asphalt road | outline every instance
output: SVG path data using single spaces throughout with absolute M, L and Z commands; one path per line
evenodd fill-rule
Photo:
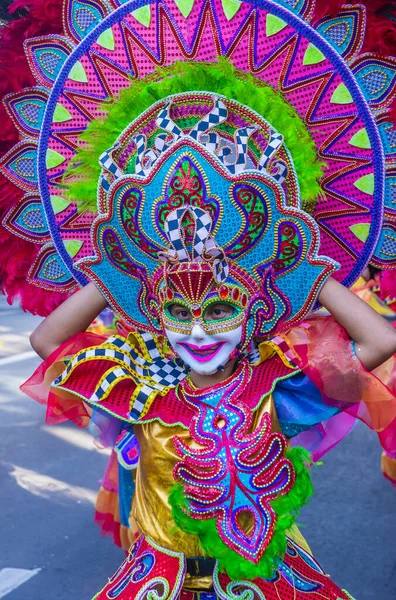
M 0 599 L 13 600 L 90 600 L 123 559 L 123 553 L 113 545 L 110 539 L 101 538 L 92 520 L 94 499 L 108 455 L 94 446 L 88 434 L 71 426 L 47 427 L 44 423 L 44 408 L 21 394 L 18 388 L 40 362 L 30 351 L 28 334 L 40 320 L 11 307 L 0 297 L 0 508 L 1 512 L 0 559 Z M 299 519 L 299 523 L 317 559 L 341 587 L 345 587 L 358 600 L 396 600 L 396 492 L 382 476 L 380 469 L 380 449 L 374 434 L 359 424 L 347 438 L 325 458 L 324 465 L 313 472 L 315 495 Z

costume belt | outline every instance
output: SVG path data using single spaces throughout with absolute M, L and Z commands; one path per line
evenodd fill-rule
M 201 577 L 212 575 L 215 567 L 216 562 L 215 559 L 202 557 L 203 556 L 197 556 L 195 557 L 186 557 L 186 567 L 187 573 L 193 576 L 203 576 Z

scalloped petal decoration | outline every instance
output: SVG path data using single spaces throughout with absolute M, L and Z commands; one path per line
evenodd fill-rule
M 18 187 L 26 191 L 37 191 L 37 144 L 33 141 L 22 141 L 15 145 L 8 153 L 4 155 L 0 161 L 0 171 Z
M 52 244 L 45 244 L 40 250 L 29 272 L 29 282 L 33 284 L 51 291 L 61 291 L 70 290 L 75 287 L 75 281 L 61 259 L 55 248 Z
M 43 207 L 39 196 L 30 194 L 23 197 L 20 203 L 18 204 L 9 211 L 3 221 L 5 227 L 16 235 L 33 243 L 37 243 L 42 244 L 50 241 L 50 236 Z
M 366 21 L 365 16 L 365 10 L 362 5 L 343 7 L 336 18 L 326 18 L 320 21 L 317 27 L 317 31 L 348 61 L 359 53 L 363 44 Z
M 19 132 L 24 136 L 38 138 L 40 131 L 46 105 L 49 97 L 49 93 L 41 88 L 31 88 L 25 90 L 7 95 L 3 100 L 7 110 Z
M 309 19 L 313 12 L 315 3 L 314 0 L 278 0 L 278 3 L 286 8 L 298 16 L 302 18 Z
M 38 82 L 46 87 L 50 87 L 55 81 L 65 61 L 72 51 L 75 46 L 65 38 L 54 35 L 28 39 L 25 43 L 25 51 L 32 73 Z
M 389 223 L 385 222 L 381 231 L 381 233 L 375 253 L 377 261 L 373 262 L 375 266 L 385 265 L 389 264 L 390 266 L 396 262 L 396 228 L 394 223 Z
M 387 215 L 393 214 L 394 217 L 396 217 L 396 167 L 393 167 L 392 171 L 389 173 L 385 183 L 385 207 Z
M 66 32 L 75 42 L 79 42 L 90 33 L 95 26 L 102 21 L 105 16 L 110 12 L 105 2 L 100 0 L 66 0 L 63 11 L 64 13 L 64 20 Z
M 354 62 L 353 71 L 357 79 L 366 98 L 370 105 L 378 109 L 387 107 L 392 100 L 395 92 L 396 84 L 396 58 L 381 58 L 375 55 L 365 54 Z
M 381 136 L 384 151 L 387 157 L 392 158 L 390 157 L 395 157 L 396 153 L 396 130 L 394 124 L 389 122 L 379 124 L 379 132 Z

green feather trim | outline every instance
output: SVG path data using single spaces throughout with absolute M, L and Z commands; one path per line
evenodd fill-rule
M 345 590 L 343 590 L 343 591 L 350 600 L 356 600 Z M 340 597 L 338 600 L 342 600 Z
M 315 145 L 301 118 L 293 107 L 274 89 L 253 77 L 235 69 L 225 58 L 219 58 L 219 62 L 214 64 L 178 63 L 164 69 L 159 69 L 149 77 L 139 81 L 131 80 L 131 86 L 121 91 L 119 98 L 110 104 L 106 102 L 102 108 L 107 113 L 105 117 L 92 121 L 79 139 L 82 143 L 78 150 L 73 162 L 66 171 L 64 181 L 68 190 L 68 200 L 77 202 L 80 209 L 96 211 L 96 191 L 101 169 L 98 160 L 100 155 L 111 147 L 116 139 L 128 125 L 155 102 L 173 94 L 190 91 L 205 91 L 220 94 L 249 107 L 265 118 L 284 138 L 285 144 L 292 157 L 299 182 L 303 207 L 307 212 L 311 212 L 321 191 L 319 181 L 323 175 L 324 163 L 318 160 Z
M 188 503 L 181 484 L 175 484 L 172 488 L 168 499 L 172 509 L 172 516 L 177 526 L 186 533 L 198 536 L 203 550 L 205 554 L 218 560 L 219 566 L 232 580 L 251 579 L 258 577 L 270 578 L 277 567 L 278 561 L 283 559 L 286 549 L 286 531 L 293 525 L 301 507 L 307 503 L 313 492 L 310 475 L 306 464 L 311 464 L 310 454 L 302 448 L 296 447 L 287 452 L 286 456 L 293 464 L 296 474 L 296 479 L 292 489 L 286 494 L 270 502 L 276 514 L 274 534 L 260 561 L 256 564 L 242 557 L 224 543 L 219 536 L 216 525 L 216 519 L 201 520 L 191 517 Z

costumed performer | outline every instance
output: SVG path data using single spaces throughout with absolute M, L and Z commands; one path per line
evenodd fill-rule
M 249 597 L 345 597 L 321 572 L 303 548 L 297 549 L 293 518 L 310 491 L 303 450 L 288 447 L 287 439 L 310 450 L 314 461 L 343 437 L 357 416 L 378 432 L 385 451 L 395 451 L 394 396 L 367 370 L 389 355 L 389 330 L 383 340 L 378 338 L 379 322 L 371 345 L 366 347 L 366 318 L 357 332 L 334 299 L 331 279 L 319 297 L 336 319 L 307 319 L 325 282 L 330 275 L 349 288 L 370 261 L 381 269 L 396 269 L 394 102 L 396 85 L 396 60 L 383 55 L 393 51 L 394 25 L 385 1 L 348 5 L 300 0 L 153 0 L 65 0 L 52 2 L 49 21 L 34 0 L 25 0 L 41 19 L 38 29 L 18 23 L 2 38 L 8 59 L 19 47 L 20 80 L 9 67 L 10 93 L 4 99 L 8 120 L 0 165 L 4 193 L 1 268 L 4 289 L 11 298 L 18 294 L 25 309 L 47 315 L 71 292 L 91 280 L 132 333 L 108 338 L 83 333 L 62 344 L 47 360 L 42 370 L 25 387 L 36 399 L 48 402 L 47 421 L 53 423 L 69 418 L 93 431 L 115 450 L 105 479 L 102 526 L 125 546 L 135 522 L 143 533 L 123 567 L 100 597 L 193 596 L 192 587 L 214 589 L 206 594 L 230 598 L 245 589 Z M 200 372 L 189 364 L 195 355 L 196 364 L 235 361 L 236 370 L 225 380 L 197 390 L 190 377 Z M 91 285 L 71 299 L 81 312 L 77 330 L 88 325 L 90 294 L 104 307 Z M 172 482 L 172 534 L 153 498 L 171 515 L 166 497 Z M 209 343 L 189 340 L 196 327 L 201 328 Z M 132 513 L 147 508 L 147 514 L 129 517 L 136 471 L 136 490 Z M 75 331 L 71 317 L 64 331 L 66 337 Z M 366 361 L 365 348 L 373 352 L 374 364 Z M 44 384 L 55 378 L 48 398 Z
M 78 264 L 127 322 L 143 322 L 126 338 L 117 336 L 79 351 L 53 383 L 48 402 L 48 415 L 65 415 L 81 425 L 92 422 L 106 434 L 112 429 L 118 454 L 125 465 L 139 457 L 129 524 L 136 539 L 124 563 L 97 598 L 144 598 L 151 593 L 163 598 L 232 598 L 250 590 L 253 598 L 326 598 L 336 600 L 351 597 L 334 585 L 314 561 L 293 526 L 296 515 L 310 496 L 309 455 L 299 446 L 289 449 L 289 439 L 316 429 L 345 413 L 371 421 L 386 445 L 390 426 L 396 415 L 396 398 L 369 371 L 386 361 L 396 351 L 396 332 L 384 319 L 329 275 L 337 268 L 333 261 L 317 254 L 318 232 L 314 221 L 302 209 L 286 207 L 280 184 L 266 170 L 247 166 L 248 157 L 240 140 L 248 128 L 237 131 L 234 152 L 240 168 L 237 174 L 193 134 L 227 119 L 232 108 L 246 114 L 247 108 L 207 93 L 186 93 L 167 98 L 147 111 L 159 129 L 176 128 L 171 116 L 178 102 L 189 104 L 210 100 L 207 114 L 186 134 L 179 130 L 177 139 L 156 156 L 143 173 L 124 176 L 109 190 L 113 195 L 107 213 L 96 220 L 93 230 L 96 254 Z M 69 336 L 84 328 L 107 302 L 91 283 L 58 308 L 35 332 L 31 342 L 44 357 Z M 306 317 L 317 297 L 334 318 Z M 137 197 L 142 201 L 140 220 L 130 221 Z M 144 162 L 145 147 L 136 159 L 136 172 Z M 144 317 L 157 333 L 144 332 Z M 155 246 L 156 229 L 165 244 Z M 151 269 L 139 270 L 144 258 Z M 221 147 L 221 134 L 217 134 L 215 148 Z M 180 200 L 178 209 L 172 207 L 176 195 Z M 255 338 L 266 338 L 256 348 Z M 166 217 L 158 220 L 162 208 Z

